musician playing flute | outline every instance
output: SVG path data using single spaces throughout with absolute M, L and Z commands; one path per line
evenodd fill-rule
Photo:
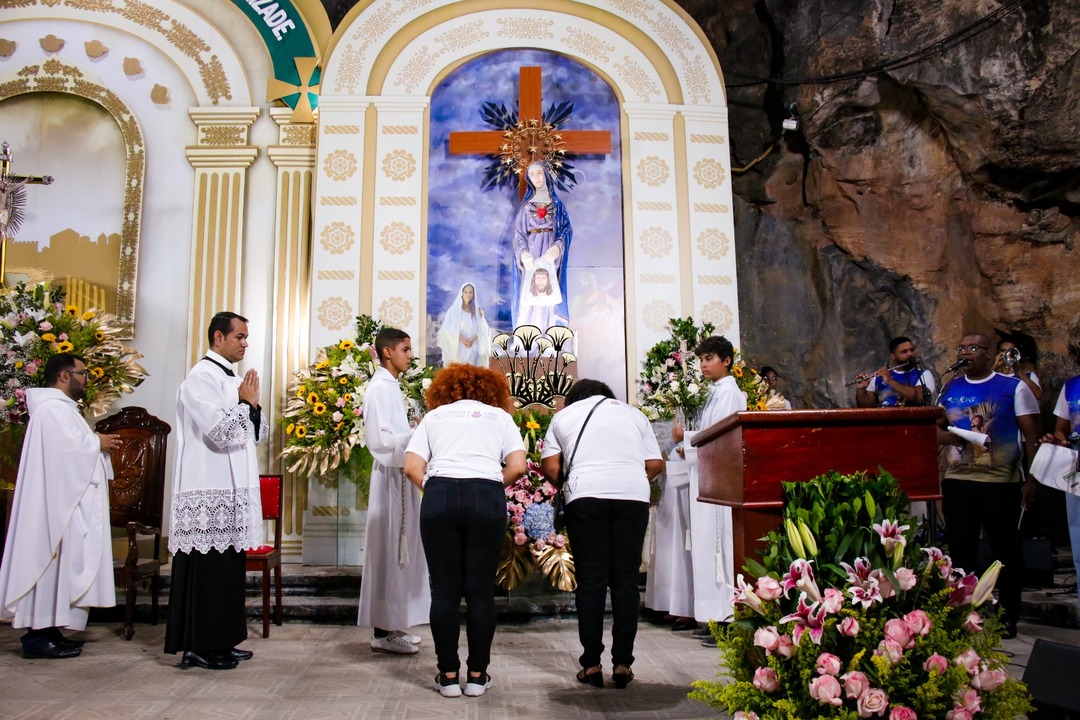
M 899 405 L 913 406 L 924 405 L 934 394 L 936 387 L 932 372 L 919 367 L 914 343 L 908 337 L 898 336 L 890 342 L 890 367 L 882 367 L 858 382 L 856 388 L 856 403 L 859 408 L 882 407 L 891 407 Z

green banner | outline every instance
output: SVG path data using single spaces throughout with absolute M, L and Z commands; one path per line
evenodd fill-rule
M 291 0 L 231 0 L 234 4 L 242 10 L 259 32 L 267 48 L 273 64 L 275 79 L 297 87 L 303 84 L 313 86 L 319 83 L 322 70 L 316 68 L 310 78 L 299 78 L 295 58 L 315 58 L 317 54 L 301 12 Z M 283 96 L 282 100 L 290 107 L 295 108 L 300 96 L 299 90 L 295 93 Z M 317 105 L 317 95 L 308 93 L 312 108 Z

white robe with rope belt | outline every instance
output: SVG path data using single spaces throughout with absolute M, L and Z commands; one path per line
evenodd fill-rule
M 373 376 L 364 397 L 363 411 L 367 446 L 374 459 L 370 482 L 364 563 L 358 613 L 358 626 L 400 630 L 429 622 L 430 592 L 427 567 L 419 530 L 420 492 L 403 475 L 405 449 L 412 435 L 400 385 L 390 372 L 380 366 Z
M 34 388 L 26 391 L 30 419 L 23 445 L 8 536 L 0 571 L 0 618 L 13 620 L 14 628 L 66 627 L 75 630 L 85 629 L 89 607 L 111 607 L 116 605 L 109 517 L 108 480 L 113 477 L 110 456 L 100 450 L 100 441 L 80 413 L 77 404 L 58 388 Z

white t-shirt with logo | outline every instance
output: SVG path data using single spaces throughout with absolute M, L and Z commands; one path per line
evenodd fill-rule
M 464 479 L 485 479 L 502 483 L 502 461 L 512 452 L 525 449 L 521 435 L 511 416 L 503 410 L 474 400 L 462 400 L 436 408 L 426 414 L 416 429 L 405 451 L 422 457 L 428 464 L 428 477 L 442 477 Z
M 545 436 L 542 457 L 549 457 L 561 453 L 563 463 L 568 463 L 573 455 L 573 461 L 564 493 L 567 504 L 580 497 L 628 500 L 648 502 L 650 489 L 644 466 L 646 460 L 663 459 L 652 427 L 639 410 L 623 402 L 598 395 L 574 402 L 555 415 Z M 592 415 L 582 433 L 580 447 L 575 454 L 574 447 L 589 411 L 604 400 Z

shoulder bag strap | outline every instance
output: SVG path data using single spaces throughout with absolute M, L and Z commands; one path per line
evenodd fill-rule
M 589 412 L 579 431 L 575 446 L 568 463 L 567 463 L 563 472 L 565 477 L 569 478 L 570 469 L 580 443 L 580 439 L 584 430 L 596 409 L 608 399 L 605 397 L 593 406 Z

